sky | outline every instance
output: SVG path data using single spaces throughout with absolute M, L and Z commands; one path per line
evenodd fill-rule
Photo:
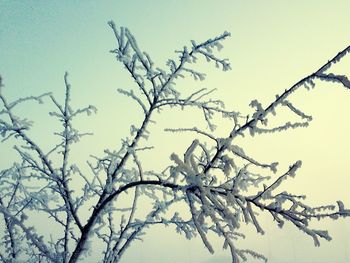
M 293 1 L 278 0 L 262 1 L 257 0 L 187 1 L 183 0 L 113 1 L 10 1 L 0 0 L 0 74 L 5 85 L 4 92 L 9 99 L 50 92 L 62 100 L 64 93 L 63 75 L 67 70 L 72 88 L 73 104 L 79 107 L 93 103 L 98 109 L 98 115 L 77 120 L 77 126 L 84 131 L 94 131 L 94 136 L 84 140 L 78 145 L 74 152 L 77 162 L 84 162 L 90 153 L 98 154 L 107 148 L 112 149 L 120 146 L 120 139 L 128 136 L 130 124 L 140 122 L 142 114 L 130 101 L 116 92 L 118 88 L 135 87 L 128 74 L 109 51 L 116 47 L 115 40 L 107 22 L 112 19 L 117 25 L 129 28 L 136 38 L 141 48 L 149 53 L 160 67 L 165 67 L 166 59 L 175 57 L 174 51 L 190 44 L 190 40 L 204 41 L 226 31 L 232 32 L 231 38 L 223 43 L 224 47 L 219 56 L 230 59 L 232 70 L 227 72 L 218 71 L 214 65 L 201 61 L 200 68 L 208 76 L 204 82 L 196 82 L 186 79 L 178 83 L 179 89 L 217 88 L 214 98 L 221 98 L 228 108 L 247 114 L 251 112 L 248 106 L 252 99 L 257 99 L 266 105 L 294 83 L 316 70 L 341 50 L 350 44 L 350 2 L 338 0 L 328 1 L 323 0 Z M 315 117 L 310 127 L 267 136 L 246 137 L 241 142 L 256 159 L 268 161 L 279 161 L 284 168 L 301 158 L 303 165 L 296 178 L 284 184 L 288 191 L 307 194 L 310 204 L 325 204 L 341 200 L 350 208 L 349 116 L 350 92 L 339 85 L 317 82 L 314 91 L 296 93 L 293 101 L 307 113 Z M 314 248 L 312 240 L 288 225 L 282 230 L 277 229 L 268 215 L 261 215 L 262 225 L 266 231 L 265 236 L 258 236 L 251 227 L 243 228 L 248 237 L 241 243 L 266 255 L 272 263 L 323 263 L 328 262 L 345 263 L 350 261 L 350 220 L 314 222 L 315 227 L 328 229 L 333 238 L 331 242 L 321 241 L 321 248 Z M 122 261 L 130 263 L 163 262 L 223 263 L 229 261 L 229 251 L 222 251 L 220 240 L 212 237 L 216 254 L 210 255 L 198 239 L 188 241 L 170 228 L 157 227 L 149 230 L 142 243 L 138 242 L 132 245 Z M 168 157 L 173 151 L 181 153 L 188 144 L 189 138 L 163 132 L 164 128 L 186 127 L 204 124 L 196 112 L 175 112 L 163 112 L 156 118 L 157 124 L 152 126 L 149 144 L 155 146 L 155 150 L 143 159 L 147 166 L 159 169 L 168 163 Z M 52 130 L 57 124 L 47 117 L 46 111 L 50 106 L 31 105 L 18 109 L 27 117 L 36 121 L 31 134 L 45 147 L 55 142 Z M 15 159 L 10 143 L 0 144 L 0 166 L 6 166 Z M 334 71 L 344 74 L 350 74 L 350 58 L 346 58 L 334 67 Z M 217 134 L 226 134 L 229 125 L 223 122 L 218 129 Z

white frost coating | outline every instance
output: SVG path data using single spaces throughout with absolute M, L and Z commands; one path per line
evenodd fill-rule
M 1 260 L 7 262 L 19 262 L 18 257 L 30 262 L 78 262 L 94 251 L 91 242 L 97 239 L 104 247 L 100 261 L 104 263 L 115 263 L 121 260 L 126 250 L 136 241 L 141 239 L 149 227 L 159 224 L 175 227 L 177 232 L 183 234 L 189 239 L 198 235 L 209 252 L 214 253 L 208 234 L 214 234 L 223 239 L 225 249 L 229 248 L 233 263 L 247 261 L 252 257 L 266 262 L 267 258 L 249 249 L 240 249 L 236 240 L 245 237 L 240 231 L 241 222 L 252 224 L 261 235 L 265 233 L 259 221 L 258 211 L 266 211 L 280 228 L 287 221 L 314 239 L 316 246 L 320 244 L 319 239 L 331 240 L 326 230 L 314 230 L 309 227 L 311 219 L 350 217 L 350 210 L 339 200 L 336 205 L 310 206 L 305 203 L 305 196 L 278 190 L 285 179 L 295 176 L 301 165 L 301 161 L 296 162 L 279 176 L 272 175 L 266 168 L 278 174 L 277 162 L 262 162 L 236 144 L 236 136 L 243 136 L 249 132 L 253 135 L 278 132 L 292 128 L 307 127 L 312 118 L 290 102 L 290 96 L 303 86 L 315 86 L 314 79 L 339 83 L 350 89 L 350 82 L 347 76 L 330 73 L 331 67 L 349 52 L 349 47 L 340 52 L 315 72 L 300 80 L 277 96 L 270 104 L 264 106 L 256 99 L 251 101 L 252 113 L 242 116 L 238 111 L 226 110 L 223 101 L 211 97 L 215 89 L 186 90 L 186 94 L 176 85 L 179 78 L 193 77 L 204 81 L 205 74 L 192 66 L 201 57 L 224 71 L 230 69 L 229 61 L 216 55 L 222 48 L 221 42 L 229 36 L 227 32 L 201 43 L 192 41 L 191 45 L 176 51 L 177 58 L 168 60 L 165 68 L 157 67 L 148 53 L 142 51 L 135 38 L 128 29 L 122 27 L 118 30 L 113 22 L 108 22 L 116 39 L 116 48 L 111 51 L 129 74 L 136 86 L 131 89 L 118 89 L 121 93 L 132 99 L 142 110 L 140 123 L 131 125 L 130 134 L 121 140 L 120 147 L 105 151 L 102 156 L 92 156 L 93 161 L 87 160 L 89 171 L 80 168 L 70 154 L 72 145 L 89 133 L 81 133 L 73 127 L 74 119 L 84 113 L 88 115 L 97 111 L 92 105 L 75 110 L 71 105 L 70 86 L 67 73 L 64 77 L 65 97 L 62 104 L 49 93 L 38 96 L 32 96 L 8 102 L 3 93 L 3 85 L 0 77 L 0 135 L 4 141 L 14 144 L 14 149 L 21 161 L 8 168 L 0 168 L 0 213 L 3 217 L 5 228 L 0 237 Z M 199 129 L 196 122 L 192 128 L 168 128 L 172 132 L 188 132 L 196 136 L 182 153 L 173 153 L 170 157 L 169 165 L 162 170 L 145 170 L 142 151 L 152 156 L 152 147 L 147 142 L 155 115 L 165 109 L 200 110 L 207 128 Z M 41 104 L 47 96 L 56 110 L 50 113 L 61 125 L 61 129 L 55 133 L 60 142 L 44 151 L 29 135 L 34 122 L 16 115 L 14 108 L 32 100 Z M 33 211 L 48 218 L 61 229 L 60 234 L 47 240 L 36 229 L 28 227 Z M 269 127 L 270 120 L 283 105 L 301 121 L 292 122 L 287 119 L 275 127 Z M 224 117 L 231 126 L 229 133 L 219 138 L 214 130 Z M 136 211 L 140 208 L 140 200 L 152 201 L 152 205 L 143 217 Z M 190 213 L 182 215 L 171 210 L 177 203 L 186 204 Z M 74 188 L 80 182 L 79 189 Z

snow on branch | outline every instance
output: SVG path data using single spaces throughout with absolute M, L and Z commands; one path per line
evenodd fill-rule
M 138 124 L 132 124 L 128 135 L 122 139 L 119 148 L 105 150 L 103 155 L 86 160 L 87 167 L 80 167 L 71 154 L 71 148 L 84 136 L 91 133 L 83 133 L 74 128 L 73 121 L 84 113 L 88 115 L 97 111 L 93 105 L 76 109 L 72 108 L 71 89 L 67 72 L 64 76 L 65 97 L 62 103 L 50 93 L 22 98 L 9 102 L 4 94 L 4 85 L 0 76 L 0 134 L 3 141 L 11 142 L 20 160 L 10 167 L 0 169 L 0 210 L 5 228 L 1 235 L 3 250 L 0 259 L 5 262 L 17 262 L 19 258 L 35 262 L 56 262 L 73 263 L 83 260 L 87 253 L 94 253 L 91 242 L 100 242 L 105 247 L 100 260 L 104 263 L 119 262 L 128 248 L 146 233 L 147 228 L 157 225 L 171 226 L 188 239 L 198 236 L 210 253 L 215 253 L 208 234 L 214 234 L 223 239 L 224 247 L 230 250 L 233 263 L 245 262 L 253 258 L 267 262 L 264 256 L 248 248 L 239 248 L 237 240 L 246 236 L 240 232 L 242 223 L 250 224 L 260 235 L 265 233 L 260 221 L 259 213 L 267 213 L 280 228 L 286 223 L 291 224 L 313 239 L 315 245 L 320 246 L 320 239 L 332 240 L 327 231 L 312 228 L 312 219 L 350 217 L 350 211 L 341 200 L 335 204 L 312 207 L 306 203 L 306 196 L 279 190 L 284 181 L 294 177 L 301 166 L 301 161 L 297 161 L 282 173 L 277 168 L 277 162 L 265 162 L 255 159 L 236 143 L 236 136 L 244 136 L 248 131 L 251 135 L 280 132 L 292 128 L 307 127 L 313 118 L 290 100 L 291 95 L 302 87 L 315 87 L 315 80 L 338 83 L 350 89 L 349 77 L 330 72 L 332 66 L 350 52 L 350 46 L 344 49 L 314 72 L 301 79 L 278 95 L 266 107 L 256 99 L 251 101 L 252 113 L 246 116 L 234 110 L 227 110 L 221 100 L 212 98 L 215 89 L 203 89 L 190 90 L 185 96 L 175 81 L 180 77 L 192 77 L 197 80 L 204 80 L 206 75 L 192 68 L 200 56 L 224 71 L 231 69 L 228 60 L 216 55 L 222 48 L 222 41 L 231 36 L 227 32 L 203 42 L 191 41 L 191 45 L 176 51 L 178 58 L 167 60 L 164 67 L 155 65 L 148 53 L 143 51 L 132 33 L 126 27 L 117 28 L 113 21 L 107 23 L 115 36 L 116 46 L 111 52 L 130 75 L 136 86 L 129 89 L 117 89 L 120 93 L 133 99 L 142 110 L 143 120 Z M 191 132 L 195 137 L 182 153 L 172 153 L 168 165 L 161 172 L 154 169 L 146 170 L 142 153 L 153 154 L 153 147 L 146 144 L 152 130 L 148 127 L 162 110 L 174 108 L 200 110 L 208 127 L 200 130 L 195 123 L 192 128 L 166 128 L 167 132 Z M 53 133 L 60 140 L 45 152 L 40 143 L 31 138 L 29 131 L 34 123 L 16 114 L 16 106 L 28 101 L 43 102 L 47 96 L 51 99 L 53 109 L 50 113 L 61 125 L 60 130 Z M 59 234 L 43 233 L 31 226 L 33 212 L 60 230 Z M 270 127 L 268 120 L 274 116 L 278 107 L 285 107 L 298 121 L 284 120 L 282 124 Z M 215 134 L 215 127 L 223 118 L 231 124 L 230 132 L 224 137 Z M 183 214 L 176 210 L 178 205 L 186 207 L 189 213 Z M 147 201 L 150 205 L 148 212 L 143 206 Z

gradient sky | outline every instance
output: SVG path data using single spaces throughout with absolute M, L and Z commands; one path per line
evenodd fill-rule
M 217 1 L 155 0 L 145 1 L 0 1 L 0 73 L 4 80 L 5 92 L 9 98 L 13 98 L 52 91 L 58 98 L 62 98 L 64 90 L 63 75 L 68 70 L 73 90 L 73 104 L 78 106 L 93 104 L 100 110 L 96 116 L 79 120 L 77 124 L 81 129 L 94 131 L 95 136 L 83 141 L 75 150 L 77 162 L 83 161 L 89 153 L 101 153 L 103 149 L 117 147 L 121 138 L 127 137 L 130 123 L 138 124 L 142 115 L 130 101 L 115 92 L 117 88 L 128 88 L 134 86 L 129 76 L 109 51 L 115 47 L 115 39 L 106 22 L 112 19 L 117 25 L 126 26 L 133 32 L 141 48 L 148 52 L 160 67 L 164 67 L 166 59 L 174 56 L 173 51 L 187 45 L 191 39 L 202 41 L 228 30 L 233 36 L 226 41 L 220 55 L 229 58 L 232 64 L 232 70 L 224 73 L 216 70 L 214 66 L 204 62 L 200 67 L 207 75 L 207 80 L 199 83 L 188 80 L 179 82 L 179 89 L 208 87 L 218 89 L 214 96 L 224 100 L 227 107 L 249 114 L 248 104 L 255 97 L 265 105 L 294 83 L 317 69 L 350 43 L 350 1 L 300 0 L 289 1 L 281 0 L 258 1 L 228 0 Z M 350 143 L 349 136 L 350 92 L 340 86 L 318 82 L 314 91 L 295 94 L 294 100 L 301 109 L 314 116 L 314 120 L 309 128 L 289 131 L 282 134 L 252 138 L 246 137 L 242 143 L 253 156 L 262 161 L 280 161 L 282 170 L 298 159 L 303 160 L 303 166 L 296 178 L 284 185 L 289 192 L 306 193 L 311 204 L 324 204 L 341 199 L 350 208 Z M 268 216 L 261 215 L 266 235 L 261 237 L 256 235 L 251 227 L 244 230 L 248 235 L 242 244 L 266 255 L 272 263 L 324 263 L 328 262 L 345 263 L 350 261 L 350 220 L 314 222 L 315 228 L 328 228 L 333 238 L 332 242 L 321 241 L 321 248 L 314 248 L 312 240 L 288 225 L 282 231 L 277 229 Z M 213 256 L 206 251 L 199 240 L 187 241 L 184 237 L 176 235 L 172 229 L 158 227 L 149 231 L 142 243 L 135 243 L 126 254 L 122 262 L 134 263 L 163 262 L 223 263 L 230 262 L 228 252 L 221 250 L 221 241 L 213 237 L 217 253 Z M 162 132 L 164 127 L 188 127 L 201 122 L 196 113 L 166 113 L 156 117 L 157 125 L 153 126 L 149 144 L 156 146 L 155 151 L 144 159 L 149 167 L 162 168 L 168 161 L 169 154 L 173 151 L 182 152 L 189 138 L 181 144 L 178 137 Z M 46 106 L 31 105 L 19 109 L 30 118 L 36 120 L 32 135 L 45 145 L 55 141 L 51 135 L 53 122 L 43 113 Z M 8 144 L 0 144 L 0 165 L 6 165 L 12 162 L 13 155 Z M 350 56 L 334 68 L 343 74 L 350 74 Z M 217 132 L 224 134 L 228 127 L 226 122 L 221 124 Z

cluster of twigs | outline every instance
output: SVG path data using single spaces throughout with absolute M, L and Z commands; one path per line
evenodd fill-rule
M 239 230 L 242 222 L 253 224 L 259 234 L 264 234 L 257 215 L 258 210 L 268 212 L 280 227 L 288 221 L 313 238 L 316 246 L 320 245 L 319 238 L 330 240 L 327 231 L 310 229 L 309 222 L 313 219 L 348 217 L 350 213 L 339 200 L 336 205 L 311 207 L 304 203 L 305 196 L 278 191 L 280 184 L 289 177 L 294 177 L 302 161 L 297 161 L 275 179 L 263 173 L 266 168 L 277 174 L 277 163 L 266 164 L 256 160 L 235 143 L 235 138 L 239 136 L 278 132 L 291 128 L 306 127 L 312 119 L 288 100 L 291 94 L 301 88 L 314 86 L 314 80 L 333 81 L 350 89 L 350 80 L 345 76 L 328 73 L 332 65 L 336 63 L 350 51 L 350 46 L 343 50 L 316 71 L 302 79 L 286 90 L 265 108 L 255 99 L 250 104 L 254 110 L 250 117 L 242 116 L 239 112 L 226 110 L 221 100 L 210 99 L 211 90 L 200 89 L 187 96 L 183 96 L 176 87 L 176 78 L 189 76 L 202 81 L 206 75 L 190 67 L 200 56 L 225 71 L 231 68 L 226 59 L 219 58 L 215 53 L 222 48 L 221 42 L 230 36 L 227 32 L 199 44 L 193 41 L 190 46 L 178 51 L 178 60 L 168 60 L 166 69 L 157 68 L 147 53 L 141 51 L 133 35 L 125 28 L 117 29 L 113 22 L 108 22 L 115 36 L 117 48 L 111 51 L 124 66 L 136 84 L 137 90 L 117 90 L 135 101 L 141 107 L 144 117 L 139 127 L 131 126 L 132 139 L 123 140 L 120 150 L 106 150 L 105 155 L 88 162 L 89 171 L 81 170 L 69 154 L 73 144 L 86 134 L 78 132 L 72 125 L 73 119 L 83 113 L 89 114 L 97 110 L 92 106 L 75 110 L 70 105 L 70 87 L 66 73 L 64 77 L 66 93 L 62 104 L 50 94 L 22 98 L 12 102 L 7 101 L 0 86 L 0 133 L 4 141 L 11 140 L 21 160 L 8 169 L 0 170 L 0 212 L 3 216 L 5 229 L 2 238 L 0 258 L 3 262 L 19 262 L 26 260 L 32 262 L 76 262 L 83 257 L 85 252 L 91 250 L 88 244 L 96 237 L 105 244 L 102 263 L 118 262 L 131 243 L 141 237 L 147 227 L 157 224 L 172 225 L 189 239 L 198 234 L 209 251 L 215 252 L 206 235 L 211 231 L 224 239 L 224 247 L 230 249 L 233 263 L 244 261 L 251 256 L 267 261 L 265 257 L 252 250 L 237 248 L 235 240 L 245 236 Z M 140 144 L 149 134 L 147 127 L 159 110 L 171 107 L 195 107 L 201 111 L 209 129 L 187 128 L 166 129 L 172 132 L 194 132 L 204 140 L 195 139 L 181 157 L 173 152 L 171 156 L 172 163 L 162 172 L 144 171 L 138 152 L 151 149 Z M 48 96 L 56 109 L 50 114 L 62 123 L 62 130 L 56 134 L 61 142 L 45 152 L 27 133 L 33 123 L 16 115 L 15 110 L 18 105 L 33 100 L 41 103 Z M 55 238 L 42 235 L 36 231 L 30 219 L 34 211 L 38 213 L 62 230 L 62 236 Z M 269 127 L 268 121 L 278 107 L 286 107 L 299 118 L 299 122 L 288 122 L 276 127 Z M 219 115 L 232 121 L 232 129 L 226 138 L 215 137 L 215 116 Z M 185 220 L 177 213 L 167 217 L 170 206 L 180 202 L 186 204 L 191 216 Z M 145 217 L 137 216 L 138 202 L 141 197 L 151 198 L 154 206 Z M 117 203 L 120 194 L 133 192 L 131 207 Z M 76 194 L 70 182 L 76 177 L 83 178 L 82 194 Z M 252 167 L 261 168 L 262 174 L 252 172 Z M 81 214 L 90 210 L 87 220 L 83 220 Z M 53 159 L 55 154 L 60 156 L 59 161 Z

